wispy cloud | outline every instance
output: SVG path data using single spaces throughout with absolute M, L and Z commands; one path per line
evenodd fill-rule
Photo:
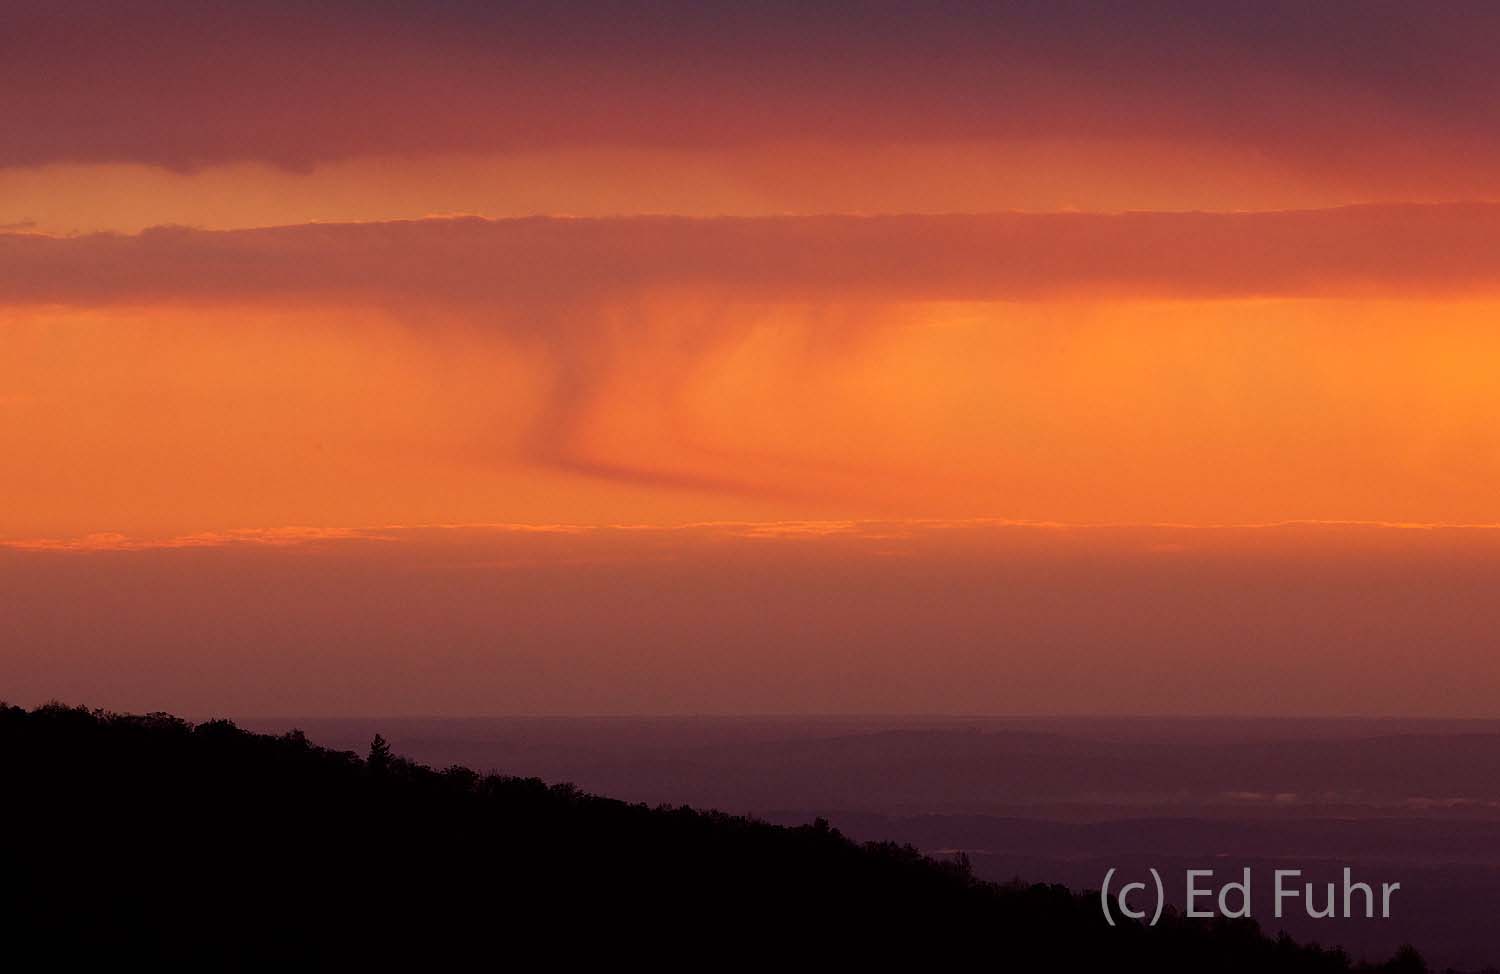
M 1162 552 L 1192 551 L 1196 541 L 1217 544 L 1246 539 L 1248 535 L 1275 533 L 1288 538 L 1339 535 L 1354 538 L 1415 532 L 1430 534 L 1500 533 L 1500 523 L 1470 523 L 1309 520 L 1235 523 L 1067 522 L 996 518 L 915 518 L 882 520 L 705 521 L 671 524 L 478 522 L 386 525 L 346 528 L 321 528 L 298 526 L 210 531 L 156 538 L 108 532 L 66 537 L 0 538 L 0 548 L 26 552 L 107 552 L 266 546 L 291 547 L 337 542 L 442 543 L 446 540 L 524 538 L 585 539 L 608 542 L 611 538 L 772 541 L 896 542 L 960 537 L 968 540 L 1022 536 L 1056 537 L 1068 534 L 1127 540 L 1138 549 Z
M 1064 298 L 1164 298 L 1347 297 L 1500 292 L 1500 204 L 1379 205 L 1253 213 L 1026 214 L 716 218 L 440 219 L 223 231 L 159 228 L 132 235 L 96 234 L 76 238 L 0 235 L 0 304 L 102 305 L 149 302 L 357 303 L 474 309 L 491 313 L 493 327 L 552 334 L 569 329 L 570 314 L 602 299 L 666 290 L 693 290 L 750 300 L 1019 301 Z
M 331 541 L 373 540 L 396 541 L 398 536 L 387 530 L 372 529 L 321 528 L 297 526 L 275 528 L 254 528 L 201 532 L 164 538 L 141 538 L 115 532 L 93 533 L 76 537 L 52 538 L 0 539 L 0 547 L 21 551 L 54 552 L 103 552 L 248 546 L 289 547 Z

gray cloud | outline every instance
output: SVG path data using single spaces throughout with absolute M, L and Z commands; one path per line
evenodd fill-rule
M 1192 298 L 1402 296 L 1500 291 L 1500 204 L 1386 205 L 1255 213 L 1024 214 L 732 218 L 450 219 L 358 224 L 318 224 L 234 231 L 157 228 L 132 236 L 105 234 L 65 238 L 0 234 L 0 304 L 102 305 L 145 302 L 363 303 L 420 307 L 546 308 L 564 318 L 569 308 L 665 288 L 711 292 L 751 301 L 824 300 L 1024 300 L 1101 297 Z

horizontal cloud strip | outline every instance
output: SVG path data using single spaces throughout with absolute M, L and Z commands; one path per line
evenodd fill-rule
M 1123 5 L 1071 0 L 1035 4 L 791 3 L 726 4 L 684 0 L 526 4 L 266 0 L 255 5 L 217 0 L 147 0 L 126 5 L 83 0 L 12 0 L 0 36 L 0 113 L 11 136 L 0 140 L 0 165 L 128 161 L 183 167 L 251 159 L 298 167 L 362 154 L 502 151 L 557 144 L 726 145 L 781 139 L 892 141 L 1106 137 L 1212 140 L 1306 166 L 1365 167 L 1395 153 L 1413 165 L 1480 155 L 1492 166 L 1500 144 L 1492 119 L 1500 78 L 1492 67 L 1500 20 L 1493 5 L 1442 6 L 1272 0 L 1258 4 L 1188 0 Z
M 1491 551 L 1500 539 L 1500 523 L 1470 523 L 1307 520 L 1254 523 L 1190 524 L 1158 523 L 1095 523 L 1021 520 L 991 517 L 950 519 L 723 521 L 668 524 L 611 524 L 515 522 L 391 525 L 351 528 L 316 528 L 304 526 L 213 531 L 165 537 L 132 536 L 116 532 L 69 537 L 13 538 L 0 535 L 0 552 L 123 552 L 165 549 L 320 546 L 367 542 L 398 542 L 414 546 L 461 549 L 477 543 L 510 545 L 534 551 L 559 544 L 567 551 L 631 542 L 641 551 L 706 542 L 744 541 L 841 545 L 918 546 L 1008 543 L 1115 547 L 1130 551 L 1164 554 L 1254 546 L 1263 552 L 1324 544 L 1332 537 L 1357 546 L 1441 549 L 1472 545 L 1472 550 Z
M 102 305 L 149 302 L 314 304 L 321 302 L 421 305 L 548 307 L 661 290 L 699 290 L 751 301 L 1041 300 L 1075 298 L 1412 297 L 1500 292 L 1500 204 L 1386 205 L 1260 213 L 1026 214 L 778 217 L 774 218 L 446 219 L 364 224 L 323 224 L 229 231 L 160 228 L 129 236 L 107 234 L 62 238 L 0 233 L 0 304 Z

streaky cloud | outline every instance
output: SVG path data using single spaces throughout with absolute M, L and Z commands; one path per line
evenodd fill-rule
M 102 305 L 164 301 L 288 304 L 329 302 L 515 310 L 514 328 L 535 327 L 540 309 L 561 319 L 581 304 L 668 289 L 722 293 L 748 300 L 1009 301 L 1104 298 L 1398 297 L 1500 292 L 1500 203 L 1370 205 L 1271 212 L 1002 213 L 983 215 L 810 216 L 739 218 L 630 217 L 606 218 L 439 219 L 218 231 L 163 226 L 134 235 L 100 234 L 63 238 L 0 233 L 0 304 Z

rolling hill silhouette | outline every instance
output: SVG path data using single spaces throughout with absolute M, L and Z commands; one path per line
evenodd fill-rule
M 9 959 L 38 958 L 51 968 L 98 962 L 212 969 L 572 964 L 720 967 L 771 963 L 795 967 L 902 961 L 942 967 L 964 963 L 1017 971 L 1310 972 L 1423 970 L 1420 957 L 1407 950 L 1380 967 L 1355 967 L 1343 953 L 1264 936 L 1253 921 L 1191 921 L 1169 913 L 1158 927 L 1105 925 L 1097 898 L 1056 886 L 981 883 L 962 861 L 937 861 L 896 843 L 854 843 L 823 822 L 788 828 L 710 811 L 628 804 L 533 779 L 478 774 L 461 766 L 439 771 L 397 757 L 378 736 L 366 757 L 314 747 L 300 734 L 254 735 L 221 720 L 195 725 L 164 714 L 130 716 L 51 705 L 31 711 L 0 705 L 0 765 L 6 826 L 0 844 L 0 942 Z

